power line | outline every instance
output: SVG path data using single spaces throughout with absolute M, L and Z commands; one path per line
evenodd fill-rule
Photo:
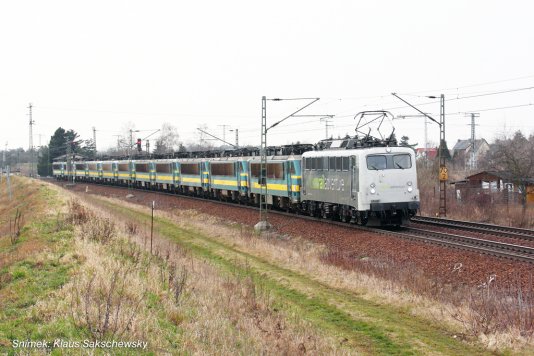
M 521 91 L 530 90 L 534 89 L 534 87 L 527 87 L 523 88 L 513 89 L 494 92 L 490 92 L 488 93 L 475 95 L 460 97 L 448 99 L 447 101 L 458 100 L 487 96 L 502 94 Z
M 447 102 L 466 99 L 480 97 L 495 95 L 504 94 L 514 92 L 530 90 L 534 89 L 534 85 L 530 87 L 526 87 L 497 91 L 480 94 L 466 96 L 446 99 Z M 440 101 L 426 101 L 426 102 L 414 104 L 418 106 L 423 106 L 435 104 Z M 411 106 L 394 106 L 396 107 L 382 108 L 384 110 L 392 110 L 408 108 Z M 336 115 L 336 117 L 341 118 L 350 117 L 355 115 Z M 418 96 L 421 97 L 423 96 Z M 449 115 L 451 114 L 446 114 Z
M 424 90 L 408 93 L 400 93 L 398 94 L 407 95 L 411 95 L 419 93 L 436 92 L 440 92 L 452 90 L 482 86 L 507 82 L 525 79 L 532 78 L 534 78 L 534 75 L 526 75 L 528 76 L 524 76 L 506 79 L 481 83 L 462 86 L 440 89 Z

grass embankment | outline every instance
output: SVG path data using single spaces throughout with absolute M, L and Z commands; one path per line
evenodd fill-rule
M 269 294 L 260 293 L 261 288 L 244 267 L 222 274 L 217 266 L 176 245 L 163 254 L 161 249 L 153 255 L 139 247 L 143 239 L 135 222 L 120 225 L 114 220 L 90 210 L 73 200 L 66 199 L 70 194 L 58 194 L 58 189 L 42 183 L 17 178 L 14 189 L 14 201 L 3 202 L 2 219 L 4 224 L 18 207 L 31 207 L 26 215 L 20 236 L 15 240 L 11 239 L 9 229 L 0 237 L 2 258 L 0 293 L 0 353 L 14 354 L 20 352 L 63 354 L 79 354 L 82 348 L 98 341 L 147 341 L 147 349 L 119 348 L 107 349 L 97 344 L 95 352 L 116 354 L 149 353 L 255 354 L 350 353 L 349 349 L 315 328 L 298 316 L 289 316 L 275 309 Z M 14 349 L 12 341 L 48 341 L 48 349 Z
M 75 259 L 64 259 L 70 249 L 69 242 L 74 234 L 71 227 L 59 223 L 57 213 L 61 208 L 63 203 L 57 192 L 38 182 L 17 178 L 12 180 L 13 199 L 8 199 L 5 188 L 5 178 L 0 190 L 0 219 L 2 228 L 0 230 L 0 352 L 10 351 L 11 340 L 41 339 L 52 335 L 74 337 L 78 335 L 77 331 L 66 327 L 62 321 L 52 324 L 39 325 L 41 320 L 31 314 L 31 309 L 38 301 L 47 297 L 50 292 L 62 286 L 69 278 L 70 273 L 78 263 Z M 18 210 L 21 215 L 20 231 L 14 227 L 14 220 Z
M 430 353 L 453 354 L 477 354 L 484 352 L 480 349 L 469 345 L 453 337 L 451 330 L 444 326 L 413 315 L 408 308 L 396 307 L 363 298 L 353 291 L 335 287 L 301 269 L 288 265 L 281 267 L 276 258 L 235 241 L 225 240 L 220 232 L 206 233 L 185 224 L 174 221 L 171 216 L 163 217 L 161 215 L 155 218 L 155 225 L 158 235 L 178 244 L 193 255 L 211 263 L 223 272 L 248 276 L 262 293 L 273 297 L 273 309 L 282 310 L 284 314 L 305 320 L 336 338 L 345 349 L 360 353 L 381 354 L 423 354 Z M 121 219 L 136 221 L 141 224 L 147 224 L 150 218 L 149 213 L 133 206 L 100 198 L 90 198 L 92 202 L 102 207 Z M 158 246 L 158 251 L 165 251 L 170 245 Z
M 482 354 L 483 350 L 460 340 L 463 336 L 454 332 L 454 327 L 442 325 L 397 296 L 387 300 L 365 289 L 371 284 L 360 274 L 341 270 L 320 263 L 313 244 L 295 245 L 289 249 L 273 240 L 259 238 L 241 225 L 231 225 L 190 211 L 158 212 L 155 221 L 154 254 L 150 253 L 147 229 L 150 217 L 148 209 L 116 200 L 80 195 L 86 206 L 72 200 L 72 194 L 46 184 L 17 178 L 14 189 L 15 200 L 1 200 L 0 217 L 2 224 L 0 239 L 0 352 L 14 353 L 12 340 L 45 340 L 50 342 L 49 350 L 54 354 L 81 353 L 75 343 L 111 340 L 148 342 L 146 350 L 97 348 L 96 352 L 130 353 L 273 354 L 430 354 Z M 20 237 L 12 241 L 8 221 L 16 214 L 17 207 L 24 213 Z M 59 349 L 51 346 L 55 339 L 63 342 Z

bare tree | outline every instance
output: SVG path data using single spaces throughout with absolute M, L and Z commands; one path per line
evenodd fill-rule
M 522 196 L 523 212 L 523 220 L 526 212 L 527 185 L 529 178 L 534 177 L 534 136 L 532 133 L 527 140 L 521 131 L 518 131 L 511 137 L 504 136 L 496 140 L 490 152 L 487 157 L 491 168 L 508 172 L 514 185 L 519 187 Z
M 181 145 L 179 141 L 179 136 L 178 131 L 176 127 L 169 123 L 163 123 L 162 128 L 161 126 L 160 134 L 156 141 L 155 146 L 154 153 L 158 154 L 171 153 L 177 151 Z

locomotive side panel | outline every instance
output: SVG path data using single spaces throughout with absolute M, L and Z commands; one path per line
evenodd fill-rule
M 304 201 L 316 201 L 357 207 L 357 197 L 351 193 L 359 189 L 353 186 L 354 182 L 352 178 L 355 171 L 353 167 L 355 166 L 356 159 L 353 152 L 345 151 L 322 151 L 311 154 L 306 154 L 303 160 L 302 183 L 302 190 L 301 199 Z

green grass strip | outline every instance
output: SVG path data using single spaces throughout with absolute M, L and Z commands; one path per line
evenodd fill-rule
M 191 229 L 181 228 L 167 218 L 155 217 L 155 227 L 161 235 L 169 238 L 192 251 L 196 255 L 210 261 L 226 271 L 248 274 L 282 301 L 288 304 L 287 308 L 333 334 L 348 339 L 347 344 L 360 352 L 376 354 L 424 354 L 434 352 L 453 355 L 462 355 L 485 354 L 483 350 L 468 345 L 452 338 L 449 331 L 439 326 L 431 325 L 426 321 L 410 315 L 406 310 L 372 302 L 359 297 L 352 292 L 334 289 L 307 276 L 289 269 L 279 267 L 259 257 L 239 250 Z M 150 214 L 98 199 L 99 203 L 116 212 L 142 223 L 150 222 Z M 245 260 L 248 267 L 243 266 Z

